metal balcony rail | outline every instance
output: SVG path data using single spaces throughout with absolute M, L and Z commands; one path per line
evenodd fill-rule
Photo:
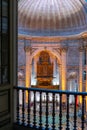
M 16 124 L 41 130 L 41 129 L 52 130 L 87 130 L 87 108 L 87 93 L 85 92 L 75 92 L 56 90 L 52 90 L 42 89 L 32 88 L 18 87 L 14 87 L 14 91 L 16 92 L 15 99 L 16 97 L 16 118 L 15 122 Z

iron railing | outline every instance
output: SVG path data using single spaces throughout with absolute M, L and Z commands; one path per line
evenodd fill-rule
M 16 115 L 15 123 L 19 125 L 25 126 L 37 129 L 42 129 L 63 130 L 87 130 L 87 121 L 86 106 L 87 108 L 86 99 L 87 93 L 85 92 L 75 92 L 56 90 L 39 89 L 35 88 L 18 87 L 14 87 L 16 93 L 15 98 L 17 99 L 15 103 L 16 110 L 15 117 Z

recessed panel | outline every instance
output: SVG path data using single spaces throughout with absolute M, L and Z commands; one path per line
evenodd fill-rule
M 1 91 L 0 94 L 0 116 L 4 116 L 5 114 L 9 113 L 10 109 L 9 111 L 10 106 L 9 108 L 10 104 L 10 100 L 9 102 L 10 96 L 9 98 L 10 94 L 8 89 L 7 91 Z

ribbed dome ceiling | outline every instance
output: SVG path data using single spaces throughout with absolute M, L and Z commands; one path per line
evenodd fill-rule
M 73 29 L 87 25 L 87 19 L 86 6 L 86 2 L 83 0 L 20 0 L 18 4 L 18 21 L 19 27 L 26 29 L 33 30 L 37 30 L 41 31 L 42 29 L 43 31 L 50 30 L 54 30 L 52 31 L 59 30 L 64 30 L 75 28 Z

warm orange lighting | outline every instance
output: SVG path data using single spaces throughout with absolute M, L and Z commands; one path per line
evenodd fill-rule
M 82 75 L 80 78 L 80 85 L 79 83 L 80 87 L 79 85 L 80 91 L 81 93 L 82 91 Z M 82 96 L 79 97 L 79 101 L 82 105 Z
M 64 67 L 62 67 L 62 90 L 66 90 L 66 68 Z
M 86 113 L 87 111 L 87 95 L 86 97 Z
M 66 49 L 63 48 L 62 51 L 62 69 L 61 67 L 62 71 L 62 90 L 66 90 Z
M 28 103 L 28 92 L 26 90 L 26 103 Z
M 86 93 L 87 91 L 87 64 L 86 66 Z M 86 113 L 87 111 L 87 95 L 86 97 Z M 87 53 L 87 51 L 85 52 Z M 87 55 L 87 54 L 86 54 L 86 55 Z
M 80 87 L 79 85 L 80 91 L 81 93 L 82 91 L 82 82 L 80 82 Z M 82 105 L 82 96 L 80 96 L 80 100 L 79 100 Z
M 82 61 L 83 51 L 84 50 L 80 49 L 80 55 L 79 68 L 79 91 L 82 92 L 82 77 L 83 79 L 82 74 L 83 70 L 82 69 L 82 63 L 83 65 Z M 80 99 L 79 101 L 82 105 L 82 97 L 80 95 Z
M 26 88 L 29 88 L 31 84 L 31 80 L 30 76 L 31 78 L 29 69 L 26 69 L 26 83 L 25 81 L 26 85 Z M 28 92 L 26 92 L 26 103 L 28 103 Z
M 87 111 L 87 95 L 86 97 L 86 113 Z
M 62 90 L 65 90 L 65 79 L 62 79 Z
M 26 79 L 26 88 L 29 88 L 30 87 L 30 83 L 29 76 L 27 76 Z M 26 103 L 28 103 L 28 92 L 26 92 Z
M 82 103 L 82 96 L 79 96 L 79 101 L 81 105 Z

